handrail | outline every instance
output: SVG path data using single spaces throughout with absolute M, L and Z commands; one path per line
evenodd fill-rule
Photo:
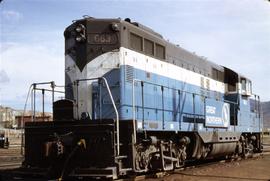
M 81 79 L 77 79 L 76 82 L 78 84 L 74 84 L 77 86 L 77 113 L 78 111 L 78 102 L 79 98 L 78 93 L 78 88 L 79 82 L 83 81 L 98 80 L 102 79 L 104 81 L 108 92 L 112 103 L 116 114 L 116 124 L 117 140 L 116 142 L 117 146 L 117 156 L 121 155 L 120 154 L 120 143 L 119 134 L 120 136 L 119 131 L 119 114 L 114 100 L 112 95 L 106 78 L 104 77 L 99 77 L 97 78 Z
M 136 117 L 135 108 L 135 90 L 134 92 L 135 85 L 134 85 L 136 80 L 138 79 L 133 79 L 132 86 L 132 102 L 133 116 L 133 133 L 134 139 L 134 143 L 135 145 L 137 141 L 136 134 L 136 128 L 135 115 Z
M 177 91 L 181 91 L 183 93 L 188 93 L 193 95 L 194 96 L 203 96 L 204 98 L 207 97 L 200 94 L 194 93 L 192 93 L 187 91 L 181 90 L 174 88 L 166 86 L 165 86 L 158 84 L 146 81 L 145 81 L 138 79 L 133 79 L 132 86 L 132 101 L 133 117 L 133 128 L 134 140 L 135 144 L 137 140 L 136 139 L 136 123 L 135 119 L 136 115 L 135 106 L 135 83 L 137 82 L 146 83 L 150 85 L 160 86 L 158 87 L 160 87 L 169 89 Z M 163 110 L 164 112 L 164 107 Z M 163 121 L 164 123 L 164 120 Z
M 54 92 L 59 92 L 60 94 L 60 91 L 55 91 L 54 89 L 55 85 L 54 81 L 49 81 L 51 82 L 46 82 L 32 83 L 29 88 L 26 99 L 24 106 L 23 112 L 22 114 L 21 121 L 23 125 L 23 128 L 25 127 L 25 123 L 24 119 L 26 111 L 28 101 L 30 94 L 31 96 L 31 113 L 32 121 L 34 121 L 35 111 L 35 92 L 36 90 L 47 91 L 51 91 L 52 93 L 52 102 L 54 102 Z M 52 90 L 46 89 L 42 89 L 35 87 L 38 85 L 44 85 L 47 84 L 51 84 L 51 86 Z M 23 129 L 22 130 L 21 128 L 22 132 L 21 151 L 22 156 L 23 154 L 23 147 L 24 142 L 23 133 Z M 43 98 L 43 119 L 44 117 L 44 97 Z M 34 114 L 33 116 L 33 112 L 34 110 Z M 33 94 L 34 91 L 34 95 Z M 44 96 L 44 94 L 42 95 Z M 32 97 L 34 96 L 34 98 Z
M 133 117 L 133 127 L 134 141 L 136 144 L 136 123 L 135 119 L 136 115 L 135 104 L 135 83 L 138 82 L 146 83 L 150 85 L 153 85 L 169 89 L 177 91 L 181 91 L 179 92 L 189 94 L 193 95 L 193 100 L 195 96 L 200 96 L 204 98 L 204 101 L 207 98 L 212 98 L 207 96 L 206 96 L 202 94 L 194 93 L 187 91 L 182 90 L 175 88 L 170 87 L 146 81 L 138 79 L 133 79 L 132 86 L 132 101 Z M 229 103 L 234 105 L 234 109 L 237 104 L 237 102 L 233 102 L 228 100 L 223 100 L 223 102 Z M 193 108 L 194 114 L 195 116 L 195 108 Z M 195 117 L 194 119 L 196 119 Z M 204 103 L 205 105 L 205 102 Z M 235 117 L 234 118 L 235 120 Z
M 29 97 L 30 93 L 32 89 L 33 84 L 31 84 L 28 91 L 26 99 L 24 106 L 23 113 L 22 112 L 21 122 L 23 125 L 24 128 L 24 117 L 26 110 Z M 25 154 L 23 152 L 23 150 L 24 142 L 23 129 L 21 129 L 21 155 Z
M 36 90 L 41 91 L 42 91 L 42 104 L 43 120 L 44 118 L 44 95 L 45 91 L 49 91 L 52 92 L 52 105 L 54 101 L 54 93 L 56 92 L 61 93 L 65 93 L 61 91 L 56 91 L 55 88 L 55 82 L 53 81 L 49 81 L 51 82 L 43 82 L 35 83 L 31 84 L 30 88 L 31 92 L 31 107 L 32 121 L 35 121 L 36 107 Z M 43 88 L 37 88 L 37 85 L 49 85 L 47 84 L 51 85 L 52 90 L 47 89 Z

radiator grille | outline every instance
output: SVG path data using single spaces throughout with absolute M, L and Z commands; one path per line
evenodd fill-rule
M 132 66 L 128 65 L 126 65 L 126 81 L 132 83 L 134 76 L 134 70 Z

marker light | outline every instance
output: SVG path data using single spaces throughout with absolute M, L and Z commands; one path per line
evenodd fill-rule
M 119 31 L 119 25 L 116 23 L 112 23 L 111 26 L 112 30 L 117 31 Z

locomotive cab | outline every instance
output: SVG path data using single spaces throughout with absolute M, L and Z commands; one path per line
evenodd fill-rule
M 250 80 L 242 76 L 240 78 L 239 93 L 243 96 L 251 96 L 252 94 L 252 84 Z

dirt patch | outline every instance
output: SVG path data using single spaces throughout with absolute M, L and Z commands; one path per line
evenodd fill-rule
M 217 180 L 224 181 L 247 180 L 270 180 L 270 172 L 269 168 L 270 162 L 270 155 L 266 155 L 254 159 L 250 159 L 232 162 L 230 163 L 221 163 L 212 165 L 205 167 L 191 169 L 182 171 L 163 178 L 158 180 L 174 181 L 178 181 L 182 180 L 189 181 L 202 181 Z
M 146 179 L 149 181 L 153 180 L 172 181 L 270 181 L 270 152 L 267 152 L 262 155 L 256 158 L 252 158 L 244 160 L 222 163 L 217 163 L 212 165 L 201 167 L 183 170 L 184 171 L 178 171 L 165 177 L 156 179 Z M 270 136 L 265 136 L 263 140 L 264 142 L 266 151 L 268 151 L 270 143 Z
M 23 157 L 21 154 L 21 140 L 20 131 L 15 132 L 14 130 L 14 133 L 9 133 L 7 134 L 10 143 L 9 148 L 2 149 L 1 147 L 0 152 L 0 170 L 3 169 L 5 169 L 6 168 L 2 166 L 4 165 L 7 165 L 13 163 L 20 163 L 23 161 Z

